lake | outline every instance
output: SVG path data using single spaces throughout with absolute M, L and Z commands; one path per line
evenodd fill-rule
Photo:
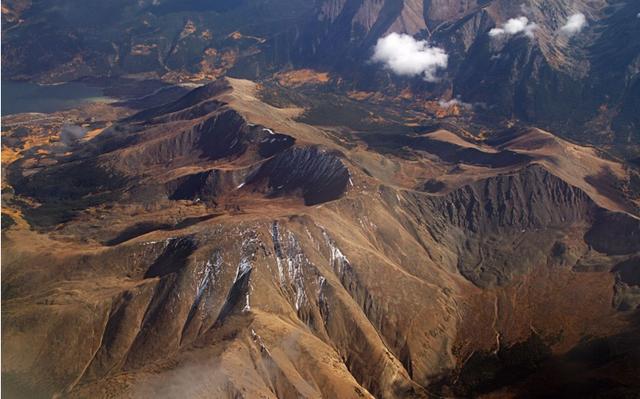
M 71 108 L 86 102 L 101 101 L 110 101 L 110 97 L 105 97 L 101 88 L 90 86 L 86 84 L 77 82 L 72 82 L 55 85 L 39 85 L 31 82 L 1 81 L 1 115 L 6 115 L 29 112 L 49 113 Z

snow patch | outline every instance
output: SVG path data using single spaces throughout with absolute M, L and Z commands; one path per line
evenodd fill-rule
M 350 267 L 348 259 L 337 246 L 333 240 L 329 236 L 323 228 L 323 235 L 328 246 L 330 250 L 330 260 L 331 264 L 334 269 L 338 274 L 342 274 L 345 268 Z
M 291 231 L 287 232 L 286 240 L 282 240 L 282 234 L 278 222 L 274 222 L 271 231 L 278 270 L 278 275 L 281 287 L 286 291 L 288 287 L 293 291 L 294 297 L 294 306 L 298 312 L 307 301 L 304 273 L 304 267 L 308 264 L 308 260 L 304 254 L 295 236 Z

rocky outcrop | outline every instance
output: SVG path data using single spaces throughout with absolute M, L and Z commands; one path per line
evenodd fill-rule
M 593 203 L 583 191 L 571 186 L 539 166 L 529 166 L 515 174 L 501 175 L 481 181 L 454 191 L 443 197 L 432 199 L 438 220 L 445 220 L 447 226 L 454 226 L 473 233 L 492 231 L 499 231 L 503 229 L 532 229 L 548 227 L 558 227 L 584 219 L 588 219 Z
M 346 190 L 349 182 L 349 172 L 338 155 L 316 147 L 294 147 L 276 156 L 265 163 L 248 181 L 253 184 L 264 179 L 268 186 L 268 195 L 275 196 L 293 192 L 300 191 L 306 205 L 313 205 L 333 200 L 342 196 Z
M 215 203 L 217 198 L 222 195 L 243 186 L 246 178 L 251 171 L 245 170 L 224 171 L 226 170 L 213 169 L 209 171 L 197 173 L 182 177 L 168 183 L 167 188 L 170 200 L 199 200 L 210 201 Z
M 533 266 L 545 263 L 553 251 L 555 232 L 583 222 L 589 223 L 594 216 L 597 207 L 583 191 L 571 186 L 539 166 L 529 166 L 514 174 L 501 175 L 474 183 L 456 190 L 448 194 L 434 197 L 421 194 L 412 194 L 412 200 L 417 220 L 421 220 L 436 240 L 456 249 L 458 255 L 457 266 L 461 273 L 475 284 L 484 287 L 495 284 L 506 284 L 516 276 L 528 272 Z

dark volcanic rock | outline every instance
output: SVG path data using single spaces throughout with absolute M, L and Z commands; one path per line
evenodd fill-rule
M 206 201 L 215 201 L 218 196 L 237 188 L 243 183 L 248 171 L 243 169 L 230 171 L 215 169 L 185 176 L 173 181 L 168 184 L 169 195 L 169 199 L 174 200 L 191 200 L 200 199 Z
M 275 133 L 277 134 L 272 134 L 266 137 L 260 141 L 259 145 L 258 152 L 261 156 L 267 158 L 272 156 L 290 147 L 295 143 L 295 139 L 291 136 Z
M 246 122 L 236 111 L 229 110 L 208 119 L 195 127 L 193 132 L 198 135 L 197 143 L 203 152 L 203 155 L 211 159 L 217 159 L 243 153 L 247 144 L 243 141 Z
M 270 191 L 270 195 L 276 196 L 301 189 L 306 205 L 312 205 L 334 200 L 342 196 L 346 190 L 349 180 L 349 171 L 337 155 L 315 147 L 296 147 L 285 151 L 265 163 L 254 176 L 250 178 L 250 183 L 266 178 Z

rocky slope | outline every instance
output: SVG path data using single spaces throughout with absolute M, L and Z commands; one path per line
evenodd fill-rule
M 640 221 L 634 199 L 620 189 L 631 176 L 628 168 L 591 148 L 572 144 L 538 129 L 511 131 L 482 142 L 445 130 L 380 136 L 300 123 L 300 108 L 278 108 L 260 100 L 259 85 L 229 78 L 202 87 L 173 102 L 125 117 L 90 140 L 78 142 L 63 152 L 34 153 L 8 166 L 7 181 L 14 193 L 3 197 L 16 223 L 3 231 L 2 390 L 16 397 L 176 397 L 378 397 L 382 398 L 454 396 L 549 394 L 538 381 L 552 372 L 569 395 L 587 387 L 595 398 L 637 392 L 639 279 Z M 607 172 L 612 186 L 595 177 Z

